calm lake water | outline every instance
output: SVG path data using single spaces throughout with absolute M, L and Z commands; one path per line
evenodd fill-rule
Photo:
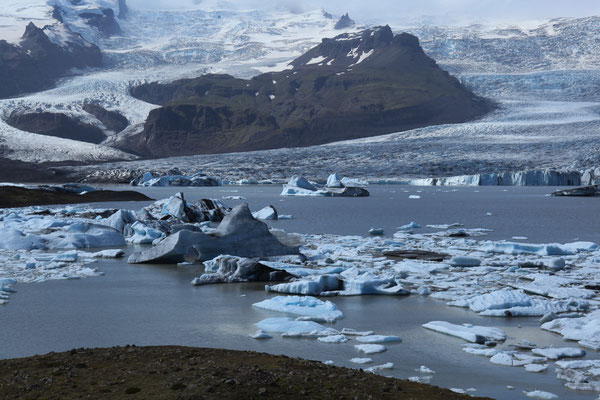
M 348 360 L 363 356 L 355 350 L 350 342 L 345 344 L 325 344 L 312 339 L 285 339 L 274 335 L 273 340 L 257 341 L 246 336 L 256 330 L 255 323 L 265 318 L 283 316 L 279 313 L 256 309 L 250 305 L 274 295 L 265 292 L 263 284 L 235 284 L 194 287 L 189 282 L 202 273 L 202 268 L 153 265 L 129 265 L 123 260 L 103 260 L 96 264 L 105 276 L 75 281 L 53 281 L 37 284 L 20 284 L 8 305 L 0 309 L 0 324 L 3 328 L 0 343 L 0 358 L 17 357 L 66 350 L 76 347 L 101 347 L 130 344 L 143 345 L 182 345 L 253 350 L 320 360 L 333 360 L 336 365 L 359 367 Z M 279 186 L 251 186 L 246 187 L 182 188 L 188 201 L 206 197 L 245 196 L 253 211 L 271 203 L 283 214 L 293 214 L 294 220 L 271 222 L 272 226 L 291 232 L 349 234 L 363 235 L 370 227 L 383 227 L 390 235 L 401 225 L 414 221 L 422 225 L 460 222 L 467 226 L 493 229 L 489 239 L 509 239 L 513 236 L 527 236 L 531 242 L 566 242 L 576 240 L 600 241 L 598 206 L 600 199 L 554 198 L 545 196 L 553 188 L 424 188 L 397 186 L 375 186 L 369 188 L 373 196 L 367 198 L 281 198 Z M 525 338 L 541 346 L 572 346 L 557 335 L 540 330 L 537 318 L 496 318 L 479 316 L 468 310 L 446 306 L 443 302 L 425 297 L 360 296 L 330 298 L 346 316 L 332 327 L 372 330 L 379 334 L 400 335 L 404 342 L 386 345 L 389 351 L 372 356 L 375 365 L 393 361 L 395 368 L 384 374 L 402 378 L 421 375 L 414 370 L 423 364 L 437 372 L 430 383 L 438 386 L 477 389 L 473 394 L 503 399 L 526 398 L 521 391 L 542 389 L 570 399 L 597 399 L 597 395 L 566 390 L 556 378 L 553 365 L 545 374 L 526 373 L 523 368 L 497 366 L 490 363 L 488 358 L 469 355 L 460 350 L 465 341 L 425 330 L 421 324 L 434 320 L 495 326 L 505 330 L 511 342 Z M 163 198 L 173 194 L 178 188 L 149 188 L 141 190 L 155 198 Z M 101 206 L 138 209 L 144 203 L 110 203 Z M 598 358 L 598 352 L 589 351 L 587 358 Z M 407 198 L 410 194 L 422 196 L 416 200 Z M 223 200 L 232 206 L 240 201 Z

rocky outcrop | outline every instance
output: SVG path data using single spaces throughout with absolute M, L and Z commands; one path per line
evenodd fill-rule
M 121 114 L 119 112 L 106 110 L 106 109 L 98 104 L 88 103 L 83 105 L 83 110 L 96 117 L 107 129 L 116 133 L 123 131 L 129 125 L 129 121 Z
M 27 27 L 20 43 L 16 46 L 0 39 L 0 99 L 24 93 L 38 91 L 50 87 L 56 79 L 65 76 L 73 68 L 83 69 L 89 67 L 98 67 L 102 65 L 102 55 L 98 47 L 84 40 L 81 36 L 70 31 L 62 22 L 41 29 L 30 23 Z
M 126 0 L 118 0 L 119 11 L 118 18 L 121 19 L 127 19 L 129 15 L 129 9 L 126 3 Z
M 307 146 L 347 139 L 385 134 L 434 124 L 463 122 L 485 114 L 494 106 L 474 94 L 443 70 L 423 52 L 416 37 L 406 34 L 396 35 L 386 26 L 327 39 L 291 63 L 292 70 L 263 74 L 248 80 L 238 79 L 228 75 L 207 75 L 194 79 L 181 80 L 166 84 L 151 83 L 131 89 L 132 95 L 142 100 L 164 106 L 150 112 L 142 133 L 126 138 L 118 147 L 140 154 L 157 157 Z
M 354 21 L 350 18 L 348 13 L 347 13 L 341 17 L 340 18 L 337 22 L 334 27 L 334 29 L 339 30 L 350 28 L 355 26 L 355 21 Z
M 10 125 L 18 129 L 47 136 L 51 136 L 80 141 L 97 144 L 101 143 L 107 137 L 99 127 L 86 124 L 64 114 L 58 113 L 41 112 L 39 113 L 19 114 L 10 116 L 6 122 Z
M 129 257 L 128 263 L 155 263 L 172 264 L 187 261 L 205 261 L 210 260 L 222 254 L 226 254 L 249 258 L 260 257 L 266 257 L 282 255 L 300 255 L 299 247 L 295 246 L 287 246 L 283 244 L 269 232 L 269 228 L 266 224 L 255 219 L 252 215 L 247 205 L 243 204 L 234 208 L 223 220 L 213 234 L 183 230 L 165 238 L 148 251 L 135 253 Z
M 577 188 L 557 191 L 552 193 L 552 196 L 569 197 L 591 197 L 600 196 L 600 185 L 592 185 L 590 186 L 579 187 Z
M 113 9 L 109 8 L 104 9 L 94 10 L 94 12 L 85 12 L 78 15 L 87 22 L 87 24 L 96 28 L 100 33 L 106 37 L 122 34 L 121 28 L 115 17 Z

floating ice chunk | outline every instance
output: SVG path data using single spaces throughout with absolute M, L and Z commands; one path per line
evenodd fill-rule
M 106 226 L 80 222 L 76 222 L 62 229 L 43 236 L 47 242 L 50 249 L 73 248 L 87 248 L 114 247 L 125 246 L 126 242 L 122 234 L 111 228 Z
M 563 244 L 530 244 L 510 242 L 492 242 L 488 241 L 483 243 L 481 250 L 491 253 L 512 254 L 510 255 L 525 254 L 535 254 L 543 256 L 553 256 L 572 255 L 581 252 L 593 251 L 599 248 L 597 244 L 590 242 L 578 242 Z
M 368 344 L 377 343 L 384 343 L 397 342 L 401 342 L 402 340 L 400 337 L 396 336 L 374 335 L 369 335 L 365 336 L 359 336 L 355 339 L 362 343 L 370 343 Z
M 171 216 L 180 220 L 186 219 L 186 215 L 185 211 L 186 205 L 185 201 L 183 197 L 183 193 L 180 192 L 169 198 L 165 205 L 164 205 L 162 209 L 161 214 L 167 216 Z
M 559 318 L 549 322 L 544 323 L 541 327 L 543 329 L 561 334 L 566 340 L 573 340 L 588 344 L 588 347 L 593 348 L 600 345 L 600 310 L 597 310 L 581 318 Z
M 531 372 L 539 373 L 544 372 L 547 370 L 548 366 L 547 364 L 525 364 L 524 367 L 526 371 Z
M 557 360 L 561 358 L 572 357 L 584 357 L 586 353 L 585 350 L 578 348 L 570 348 L 566 347 L 564 348 L 540 348 L 532 349 L 532 353 L 541 356 L 546 357 L 553 360 Z
M 416 369 L 416 371 L 425 374 L 435 374 L 435 371 L 423 365 L 421 367 Z
M 494 364 L 508 366 L 513 366 L 513 359 L 511 355 L 505 352 L 499 352 L 490 358 L 490 362 Z
M 367 294 L 390 295 L 408 295 L 410 292 L 406 289 L 398 282 L 391 278 L 383 279 L 367 273 L 366 273 L 353 277 L 346 276 L 344 282 L 344 290 L 338 293 L 341 295 L 358 295 Z
M 62 252 L 58 253 L 53 257 L 51 261 L 54 262 L 60 263 L 61 262 L 76 262 L 78 258 L 78 252 L 76 251 L 70 251 L 66 252 Z
M 252 214 L 256 219 L 263 220 L 277 220 L 278 218 L 278 214 L 274 206 L 270 205 Z
M 384 229 L 380 228 L 372 228 L 368 231 L 369 235 L 375 236 L 379 236 L 384 235 Z
M 398 229 L 405 230 L 416 229 L 421 228 L 421 225 L 418 224 L 414 222 L 410 222 L 409 224 L 403 225 L 398 228 Z
M 254 307 L 275 311 L 289 313 L 297 315 L 315 317 L 320 317 L 326 319 L 338 319 L 343 317 L 343 313 L 339 311 L 335 304 L 329 301 L 322 301 L 314 297 L 306 296 L 278 296 L 253 304 Z
M 0 228 L 0 236 L 2 239 L 0 242 L 0 249 L 11 250 L 24 250 L 43 249 L 47 248 L 46 242 L 39 236 L 24 233 L 19 230 L 12 228 Z
M 105 250 L 93 253 L 87 253 L 90 257 L 97 258 L 119 258 L 125 255 L 125 251 L 121 249 L 107 249 L 109 250 Z
M 486 294 L 472 297 L 465 300 L 460 300 L 449 303 L 456 306 L 467 307 L 476 312 L 480 312 L 488 310 L 501 309 L 506 309 L 517 306 L 523 306 L 521 307 L 531 306 L 532 302 L 530 297 L 521 291 L 507 289 L 503 289 Z
M 319 336 L 318 341 L 325 343 L 334 343 L 338 344 L 340 343 L 344 343 L 350 340 L 349 338 L 344 335 L 328 335 L 330 336 L 326 336 L 320 337 Z
M 373 359 L 369 358 L 353 358 L 349 361 L 358 364 L 365 364 L 373 362 Z
M 292 176 L 288 182 L 287 185 L 289 186 L 307 190 L 311 191 L 315 191 L 318 189 L 317 188 L 304 178 L 300 176 Z
M 368 336 L 373 334 L 373 331 L 358 331 L 354 329 L 347 328 L 343 328 L 341 332 L 342 334 L 352 336 Z
M 285 215 L 278 215 L 278 220 L 289 220 L 293 219 L 293 215 L 283 214 Z
M 491 327 L 476 326 L 468 324 L 462 325 L 458 325 L 443 321 L 432 321 L 422 326 L 427 329 L 446 334 L 458 337 L 470 342 L 482 344 L 491 340 L 498 341 L 502 341 L 506 340 L 506 334 L 501 330 L 497 328 Z
M 564 382 L 566 387 L 573 390 L 583 390 L 600 392 L 600 360 L 594 360 L 556 361 L 556 366 L 557 378 Z
M 358 179 L 345 177 L 341 179 L 341 182 L 344 187 L 350 187 L 348 188 L 355 187 L 367 187 L 368 183 L 365 181 Z
M 252 334 L 251 334 L 248 336 L 254 339 L 268 339 L 272 338 L 272 336 L 262 330 L 258 330 L 256 333 Z
M 444 229 L 444 230 L 452 228 L 462 227 L 464 225 L 460 223 L 453 223 L 451 224 L 440 224 L 426 225 L 427 228 L 438 229 Z
M 451 388 L 448 390 L 452 390 L 450 391 L 461 394 L 465 394 L 467 393 L 466 390 L 459 388 Z
M 552 393 L 539 390 L 534 390 L 536 391 L 529 391 L 531 392 L 524 391 L 523 393 L 528 397 L 536 399 L 545 400 L 549 400 L 556 399 L 559 397 L 558 396 Z
M 126 210 L 119 210 L 113 214 L 108 218 L 101 222 L 109 226 L 121 233 L 124 233 L 127 225 L 133 224 L 137 220 L 135 216 L 132 211 Z
M 361 344 L 359 345 L 354 345 L 354 348 L 361 352 L 365 353 L 366 354 L 374 354 L 384 352 L 388 349 L 385 346 L 377 344 Z
M 131 226 L 133 230 L 134 234 L 126 239 L 128 243 L 139 244 L 151 244 L 157 240 L 165 237 L 165 233 L 148 226 L 138 221 Z
M 334 173 L 329 176 L 327 180 L 326 187 L 331 188 L 342 188 L 344 187 L 338 174 Z
M 337 276 L 331 275 L 321 275 L 312 279 L 308 279 L 273 285 L 267 285 L 265 288 L 268 293 L 270 291 L 275 292 L 292 294 L 313 295 L 319 295 L 323 292 L 338 290 L 342 287 L 342 282 Z
M 394 368 L 394 364 L 390 362 L 384 364 L 371 367 L 365 369 L 365 371 L 373 373 L 379 372 L 383 370 L 390 370 Z
M 421 196 L 419 195 L 409 195 L 409 197 L 407 198 L 412 199 L 421 199 Z
M 481 260 L 479 258 L 463 256 L 453 256 L 449 263 L 452 265 L 460 267 L 475 267 L 480 265 L 481 264 Z
M 255 324 L 258 328 L 270 333 L 280 333 L 284 336 L 291 337 L 316 337 L 332 335 L 338 335 L 339 333 L 336 329 L 329 328 L 312 321 L 295 321 L 289 318 L 268 318 Z

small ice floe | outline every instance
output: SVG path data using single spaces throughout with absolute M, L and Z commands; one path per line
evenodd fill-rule
M 584 349 L 576 348 L 564 347 L 566 348 L 538 348 L 532 349 L 532 353 L 541 356 L 546 357 L 552 360 L 557 360 L 563 358 L 584 357 L 586 353 Z
M 421 225 L 420 225 L 415 222 L 410 222 L 409 224 L 403 225 L 397 228 L 401 230 L 406 230 L 417 229 L 421 228 Z
M 252 334 L 251 334 L 248 336 L 254 339 L 269 339 L 273 337 L 263 330 L 258 330 L 256 333 Z
M 451 388 L 448 390 L 452 390 L 450 391 L 461 394 L 465 394 L 467 393 L 465 389 L 457 388 Z
M 501 351 L 495 348 L 491 348 L 482 344 L 469 343 L 463 346 L 463 351 L 469 354 L 481 356 L 491 357 L 495 355 Z
M 272 298 L 253 304 L 254 307 L 275 311 L 310 317 L 318 317 L 324 320 L 334 321 L 343 317 L 343 313 L 339 311 L 336 305 L 330 301 L 323 301 L 311 296 L 277 296 Z
M 332 335 L 338 335 L 339 333 L 336 329 L 329 328 L 312 321 L 296 321 L 289 318 L 268 318 L 255 324 L 260 329 L 272 333 L 280 333 L 286 337 L 318 337 Z
M 539 373 L 547 371 L 548 367 L 548 365 L 546 364 L 525 364 L 524 367 L 526 371 L 530 372 Z
M 371 228 L 368 232 L 369 235 L 376 236 L 380 236 L 384 235 L 384 229 L 382 228 Z
M 514 236 L 510 239 L 515 240 L 528 240 L 528 237 L 522 236 Z
M 361 344 L 359 345 L 354 345 L 354 348 L 361 352 L 365 353 L 366 354 L 373 354 L 385 352 L 387 349 L 385 346 L 377 344 Z
M 415 371 L 425 374 L 435 374 L 435 371 L 423 365 L 419 368 L 415 369 Z
M 561 301 L 552 301 L 544 299 L 533 298 L 526 294 L 520 290 L 502 289 L 492 292 L 475 296 L 466 296 L 448 303 L 450 305 L 461 307 L 467 307 L 481 315 L 494 316 L 541 316 L 551 311 L 558 312 L 585 310 L 589 307 L 589 303 L 581 299 L 572 299 Z
M 371 367 L 365 369 L 365 371 L 373 373 L 375 373 L 379 372 L 383 370 L 390 370 L 394 368 L 394 364 L 390 362 L 384 364 Z
M 372 363 L 373 361 L 373 359 L 369 358 L 352 358 L 350 361 L 350 362 L 358 364 L 365 364 Z
M 293 215 L 285 214 L 281 214 L 283 215 L 278 215 L 278 220 L 289 220 L 293 219 Z
M 342 334 L 350 336 L 368 336 L 373 334 L 375 332 L 371 331 L 358 331 L 354 329 L 347 328 L 343 328 L 341 332 Z
M 458 325 L 443 321 L 431 321 L 431 322 L 424 324 L 423 327 L 434 331 L 458 337 L 470 342 L 481 344 L 483 344 L 489 341 L 506 341 L 506 335 L 502 330 L 493 327 L 475 326 L 470 324 Z
M 536 391 L 529 391 L 531 392 L 524 391 L 523 393 L 528 397 L 536 399 L 545 400 L 549 400 L 556 399 L 559 397 L 558 396 L 552 393 L 539 390 L 534 390 Z
M 408 377 L 407 380 L 411 382 L 420 383 L 425 383 L 427 384 L 431 382 L 432 376 L 430 375 L 426 375 L 424 376 L 416 376 Z
M 323 364 L 328 365 L 334 365 L 334 361 L 332 360 L 327 360 L 323 362 Z
M 464 225 L 460 223 L 453 223 L 451 224 L 434 224 L 426 225 L 427 228 L 436 229 L 440 229 L 445 230 L 453 228 L 461 227 Z
M 362 343 L 366 343 L 370 344 L 377 343 L 382 343 L 401 342 L 402 340 L 400 337 L 396 336 L 374 335 L 369 335 L 367 336 L 358 336 L 357 335 L 356 340 Z
M 407 198 L 412 199 L 421 199 L 421 196 L 419 195 L 409 195 L 409 197 Z
M 349 341 L 350 340 L 347 336 L 343 335 L 331 335 L 327 336 L 323 336 L 318 338 L 317 340 L 324 343 L 337 343 L 335 344 L 345 343 Z
M 490 362 L 494 364 L 506 366 L 513 366 L 513 360 L 512 355 L 506 352 L 499 352 L 490 358 Z
M 269 205 L 258 211 L 253 213 L 254 218 L 258 219 L 259 220 L 278 220 L 278 213 L 274 206 L 270 205 Z
M 223 196 L 222 198 L 225 200 L 246 200 L 246 198 L 242 196 Z
M 93 253 L 88 253 L 90 257 L 97 258 L 119 258 L 124 256 L 125 255 L 125 251 L 121 249 L 107 249 L 109 250 L 105 250 Z
M 557 377 L 559 379 L 564 383 L 567 388 L 574 390 L 580 390 L 600 392 L 600 360 L 594 360 L 557 361 L 555 364 Z

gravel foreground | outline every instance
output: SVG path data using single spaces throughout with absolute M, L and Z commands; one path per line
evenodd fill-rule
M 77 399 L 81 398 L 104 399 L 252 399 L 257 398 L 280 399 L 439 399 L 477 399 L 438 387 L 385 377 L 357 370 L 326 365 L 320 362 L 254 352 L 169 346 L 165 347 L 145 347 L 128 346 L 103 349 L 75 349 L 67 352 L 0 361 L 0 399 Z

